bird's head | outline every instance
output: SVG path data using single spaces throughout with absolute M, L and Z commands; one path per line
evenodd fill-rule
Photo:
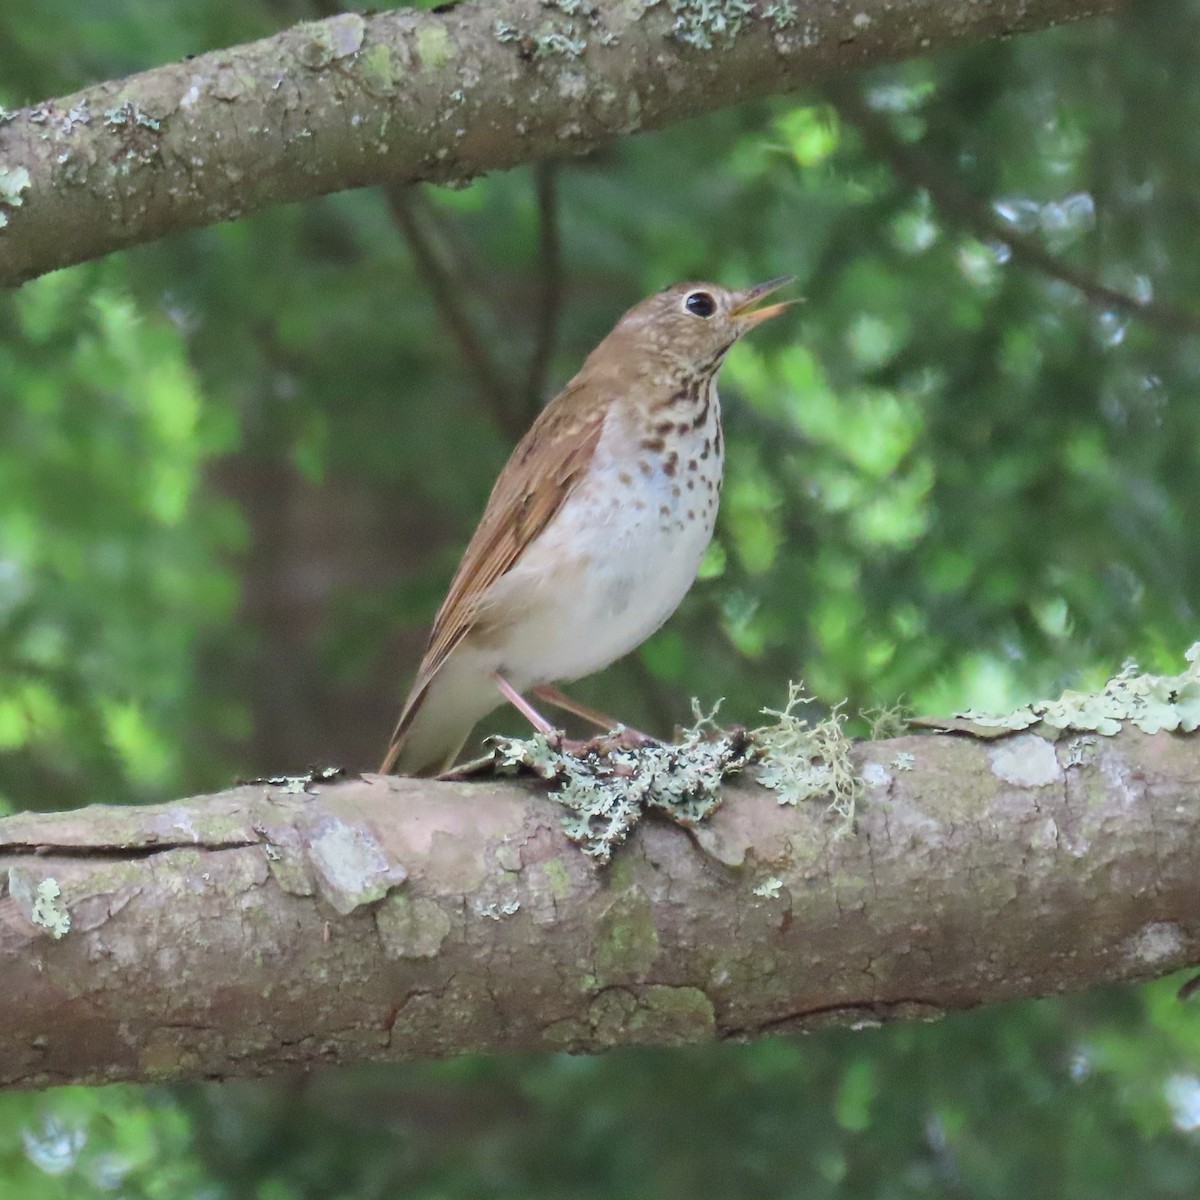
M 716 284 L 700 282 L 676 284 L 646 299 L 627 311 L 614 330 L 615 337 L 638 353 L 687 373 L 706 374 L 716 370 L 729 349 L 747 332 L 785 310 L 790 301 L 759 307 L 759 301 L 795 280 L 793 276 L 782 276 L 744 289 L 728 289 Z

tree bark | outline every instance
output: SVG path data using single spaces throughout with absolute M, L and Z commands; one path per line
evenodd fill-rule
M 476 1050 L 599 1050 L 616 1045 L 726 1039 L 904 1018 L 932 1019 L 951 1009 L 1155 976 L 1200 960 L 1200 837 L 1196 820 L 1200 737 L 1128 733 L 1053 743 L 1029 732 L 992 743 L 932 734 L 858 745 L 854 758 L 867 787 L 853 832 L 815 803 L 789 808 L 749 779 L 727 788 L 724 806 L 694 833 L 650 820 L 603 870 L 563 838 L 557 804 L 532 783 L 433 783 L 373 776 L 309 789 L 256 785 L 152 808 L 102 808 L 0 819 L 0 1029 L 0 1086 L 239 1076 L 348 1060 L 395 1060 Z
M 377 183 L 454 182 L 519 163 L 586 152 L 608 139 L 805 85 L 822 73 L 923 53 L 964 38 L 1008 35 L 1114 9 L 1120 0 L 827 0 L 640 0 L 594 8 L 580 0 L 489 0 L 431 13 L 400 9 L 367 18 L 353 13 L 303 24 L 257 43 L 213 52 L 0 116 L 0 287 L 11 287 L 40 274 L 171 233 L 235 218 L 281 202 Z

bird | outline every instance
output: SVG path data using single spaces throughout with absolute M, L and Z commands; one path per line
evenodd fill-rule
M 608 718 L 562 694 L 556 686 L 595 673 L 636 648 L 666 621 L 691 587 L 714 529 L 723 475 L 724 449 L 716 377 L 729 350 L 744 334 L 787 309 L 789 301 L 761 307 L 758 302 L 794 280 L 786 275 L 738 290 L 709 283 L 682 283 L 668 287 L 630 308 L 586 359 L 579 371 L 543 409 L 502 469 L 432 627 L 424 654 L 379 772 L 434 776 L 452 767 L 476 723 L 507 699 L 543 734 L 554 728 L 524 696 L 524 692 L 600 724 Z

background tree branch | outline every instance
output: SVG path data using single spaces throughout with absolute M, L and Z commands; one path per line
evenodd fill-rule
M 891 130 L 887 117 L 870 109 L 851 89 L 834 83 L 827 88 L 827 95 L 843 119 L 856 128 L 870 152 L 888 164 L 898 179 L 912 187 L 926 192 L 943 218 L 979 238 L 1007 245 L 1016 261 L 1074 288 L 1097 309 L 1109 309 L 1147 322 L 1167 334 L 1196 336 L 1200 331 L 1200 315 L 1174 303 L 1153 298 L 1141 299 L 1108 285 L 1099 278 L 1046 249 L 1035 237 L 1020 233 L 996 213 L 991 202 L 973 196 L 955 180 L 954 175 L 919 145 L 907 145 Z
M 925 52 L 959 39 L 1020 32 L 1116 8 L 1118 0 L 904 0 L 866 0 L 854 5 L 789 0 L 723 12 L 686 2 L 597 7 L 504 0 L 461 4 L 445 12 L 393 11 L 369 17 L 349 13 L 301 25 L 259 42 L 201 55 L 0 116 L 0 287 L 10 287 L 48 271 L 172 233 L 235 218 L 273 204 L 369 184 L 457 180 L 520 163 L 586 151 L 611 138 L 804 85 L 821 73 Z
M 1159 975 L 1200 960 L 1200 843 L 1195 824 L 1200 738 L 1125 733 L 1115 738 L 1079 738 L 1056 746 L 1029 732 L 993 743 L 929 734 L 857 746 L 857 766 L 871 785 L 854 833 L 843 834 L 819 803 L 791 809 L 751 782 L 731 788 L 724 807 L 696 833 L 649 822 L 603 871 L 562 837 L 555 802 L 519 782 L 465 785 L 372 777 L 296 792 L 293 787 L 253 785 L 153 808 L 103 808 L 0 819 L 0 869 L 9 893 L 0 903 L 0 1086 L 13 1087 L 125 1079 L 202 1078 L 266 1073 L 289 1065 L 441 1055 L 468 1050 L 601 1049 L 615 1045 L 746 1038 L 831 1024 L 934 1017 L 946 1010 Z M 57 940 L 49 930 L 65 910 L 71 927 Z

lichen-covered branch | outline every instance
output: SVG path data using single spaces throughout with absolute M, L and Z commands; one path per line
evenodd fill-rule
M 1115 737 L 1065 736 L 1055 744 L 1030 728 L 993 742 L 933 733 L 857 745 L 852 756 L 864 788 L 852 832 L 818 800 L 790 806 L 750 779 L 727 788 L 723 806 L 694 832 L 650 819 L 603 869 L 563 837 L 561 808 L 534 782 L 445 783 L 374 777 L 321 785 L 259 784 L 152 808 L 101 808 L 0 819 L 0 1086 L 262 1074 L 288 1066 L 491 1050 L 597 1050 L 621 1044 L 744 1038 L 840 1023 L 934 1017 L 947 1010 L 1157 975 L 1200 961 L 1200 736 L 1127 729 Z
M 174 232 L 237 217 L 274 204 L 368 184 L 458 180 L 521 163 L 587 151 L 608 139 L 804 85 L 823 72 L 921 53 L 963 38 L 1010 34 L 1113 9 L 1120 0 L 792 0 L 645 0 L 597 5 L 574 0 L 478 0 L 435 13 L 399 9 L 368 17 L 349 13 L 301 25 L 259 42 L 199 56 L 10 113 L 0 113 L 0 288 L 13 286 L 42 273 Z

